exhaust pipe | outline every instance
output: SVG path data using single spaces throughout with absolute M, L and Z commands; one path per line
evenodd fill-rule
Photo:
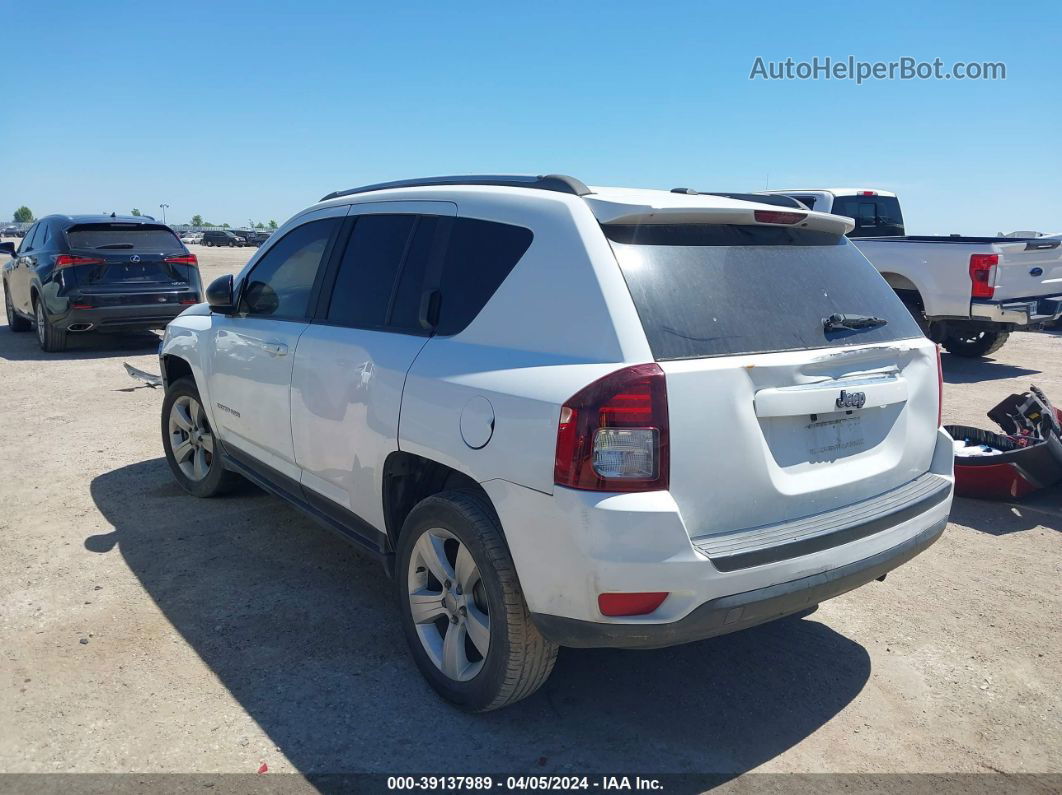
M 83 332 L 91 330 L 93 327 L 93 323 L 86 323 L 76 323 L 69 325 L 67 330 L 71 332 Z

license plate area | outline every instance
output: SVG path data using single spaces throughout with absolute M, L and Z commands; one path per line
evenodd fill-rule
M 810 461 L 815 462 L 831 461 L 860 452 L 866 448 L 866 441 L 863 423 L 863 417 L 861 413 L 820 416 L 806 424 L 807 444 Z

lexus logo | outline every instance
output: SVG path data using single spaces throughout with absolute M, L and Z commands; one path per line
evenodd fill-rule
M 864 406 L 866 401 L 865 393 L 861 392 L 848 392 L 845 390 L 841 390 L 840 395 L 835 402 L 836 408 L 860 408 Z
M 141 259 L 139 255 L 134 255 L 130 257 L 130 261 L 134 263 L 138 263 Z

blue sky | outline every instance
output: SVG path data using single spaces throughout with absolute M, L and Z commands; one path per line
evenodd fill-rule
M 771 2 L 745 3 L 371 3 L 306 1 L 300 3 L 90 2 L 16 4 L 8 0 L 4 7 L 6 113 L 0 121 L 0 213 L 5 217 L 22 203 L 36 212 L 156 211 L 168 202 L 168 221 L 186 221 L 196 212 L 215 222 L 282 219 L 334 189 L 407 176 L 478 172 L 569 173 L 593 184 L 733 190 L 828 185 L 878 186 L 900 192 L 910 232 L 987 234 L 1018 229 L 1062 231 L 1062 69 L 1057 38 L 1062 16 L 1059 4 L 889 3 Z M 750 82 L 754 58 L 810 60 L 815 55 L 868 60 L 1004 61 L 1006 81 Z

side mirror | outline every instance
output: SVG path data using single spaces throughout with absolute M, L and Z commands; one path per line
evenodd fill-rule
M 5 253 L 11 257 L 15 257 L 15 244 L 9 240 L 5 242 L 0 242 L 0 252 Z
M 232 314 L 235 310 L 233 282 L 232 274 L 216 278 L 206 289 L 206 299 L 212 312 L 222 314 Z

